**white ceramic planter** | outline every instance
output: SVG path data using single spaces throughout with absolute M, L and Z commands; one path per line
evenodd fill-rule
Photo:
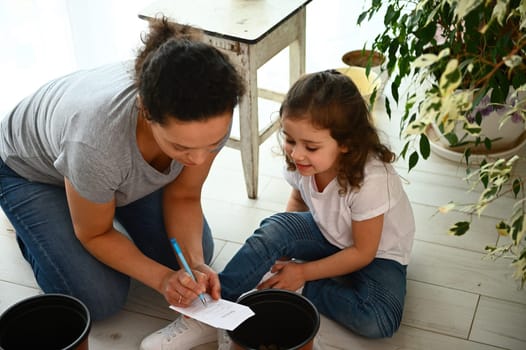
M 492 146 L 489 152 L 483 143 L 477 146 L 471 145 L 472 153 L 477 154 L 500 152 L 516 147 L 522 141 L 525 130 L 525 122 L 520 118 L 509 118 L 501 125 L 504 116 L 509 107 L 495 108 L 489 107 L 482 102 L 476 110 L 484 110 L 481 125 L 481 130 L 480 135 L 482 140 L 485 137 L 492 140 Z M 462 122 L 458 122 L 454 130 L 458 140 L 469 141 L 475 141 L 477 137 L 464 130 Z M 437 125 L 432 124 L 435 133 L 439 138 L 439 143 L 443 146 L 455 151 L 463 152 L 466 147 L 453 147 L 444 136 Z M 490 101 L 488 96 L 486 102 Z
M 499 128 L 501 117 L 497 112 L 492 112 L 496 115 L 484 118 L 481 124 L 481 135 L 491 139 L 492 141 L 492 146 L 491 151 L 494 152 L 502 151 L 516 146 L 521 136 L 524 132 L 524 122 L 516 123 L 509 120 Z M 432 124 L 433 128 L 438 137 L 441 144 L 446 147 L 463 152 L 464 147 L 452 147 L 448 140 L 443 135 L 436 124 Z M 455 132 L 459 140 L 465 137 L 464 141 L 475 141 L 476 137 L 467 133 L 466 131 L 462 129 L 462 125 L 459 122 L 455 128 Z M 475 153 L 483 153 L 488 151 L 483 143 L 476 146 L 472 146 L 472 151 Z

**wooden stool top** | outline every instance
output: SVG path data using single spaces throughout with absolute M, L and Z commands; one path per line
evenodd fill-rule
M 154 18 L 164 15 L 175 23 L 188 25 L 204 30 L 207 34 L 220 37 L 225 37 L 232 40 L 250 43 L 254 43 L 260 40 L 282 22 L 312 0 L 180 0 L 155 0 L 138 15 L 142 19 Z

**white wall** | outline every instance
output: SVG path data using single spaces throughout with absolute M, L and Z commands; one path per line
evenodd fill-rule
M 0 116 L 2 116 L 22 98 L 50 79 L 70 72 L 76 69 L 92 67 L 101 64 L 133 57 L 136 49 L 140 43 L 140 35 L 146 28 L 146 22 L 136 17 L 140 10 L 148 5 L 151 0 L 0 0 L 0 32 L 2 36 L 0 59 Z M 307 72 L 342 67 L 341 55 L 350 50 L 361 49 L 364 43 L 371 40 L 381 30 L 381 23 L 366 23 L 360 27 L 355 24 L 359 14 L 370 0 L 313 0 L 307 7 L 307 49 L 306 66 Z M 285 51 L 263 68 L 271 71 L 281 65 L 288 65 L 288 58 Z M 276 79 L 261 80 L 263 86 L 276 83 Z M 280 78 L 285 91 L 288 86 L 286 77 Z M 263 74 L 267 77 L 276 77 L 272 74 Z
M 146 29 L 145 22 L 137 18 L 137 13 L 148 4 L 148 0 L 0 0 L 0 31 L 2 38 L 0 60 L 0 112 L 2 116 L 22 98 L 47 81 L 53 78 L 81 68 L 87 68 L 114 61 L 133 57 L 134 51 L 140 43 L 139 39 L 141 31 Z

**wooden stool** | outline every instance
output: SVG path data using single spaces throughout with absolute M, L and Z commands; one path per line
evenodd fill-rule
M 245 80 L 247 91 L 241 100 L 239 106 L 240 139 L 230 137 L 227 146 L 240 150 L 248 197 L 253 199 L 257 197 L 258 185 L 259 147 L 279 126 L 277 120 L 270 122 L 260 130 L 258 119 L 258 97 L 282 102 L 283 94 L 278 92 L 258 88 L 256 70 L 285 48 L 289 46 L 289 83 L 296 81 L 305 71 L 305 35 L 306 5 L 312 0 L 156 0 L 139 14 L 140 18 L 148 20 L 164 15 L 171 21 L 201 29 L 205 32 L 203 40 L 224 52 L 231 60 Z

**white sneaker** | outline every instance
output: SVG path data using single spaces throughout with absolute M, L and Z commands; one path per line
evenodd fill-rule
M 217 330 L 214 328 L 190 318 L 179 316 L 177 319 L 164 328 L 149 335 L 142 340 L 140 347 L 141 350 L 189 350 L 196 346 L 216 341 L 217 337 Z
M 217 332 L 217 337 L 218 349 L 216 350 L 231 350 L 232 341 L 228 334 L 226 330 L 222 329 L 218 329 Z

